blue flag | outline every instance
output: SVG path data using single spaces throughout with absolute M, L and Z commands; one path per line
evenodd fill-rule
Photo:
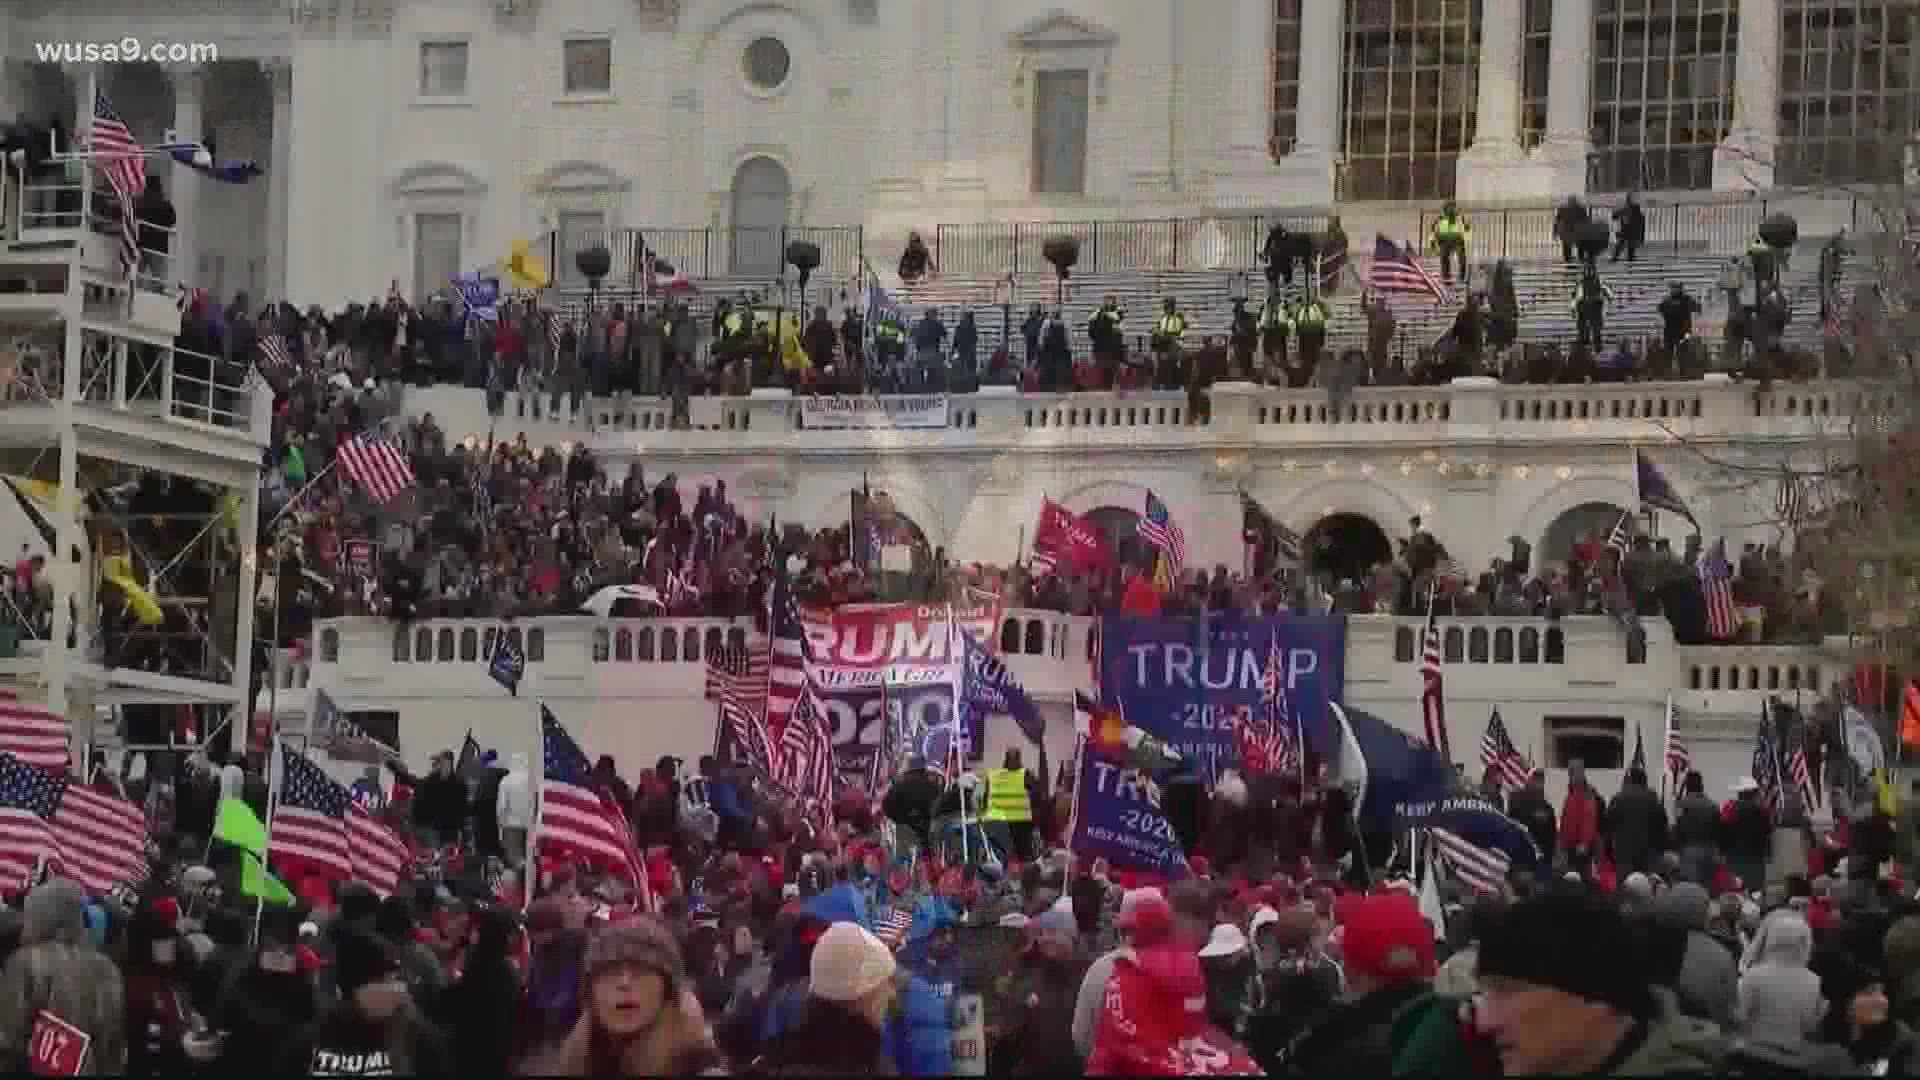
M 1454 768 L 1435 751 L 1375 715 L 1334 703 L 1328 703 L 1335 722 L 1329 757 L 1334 761 L 1334 778 L 1358 791 L 1354 803 L 1356 819 L 1364 832 L 1388 833 L 1401 825 L 1406 807 L 1423 803 L 1437 803 L 1450 797 L 1453 791 Z
M 989 651 L 970 635 L 963 635 L 965 642 L 966 677 L 963 696 L 967 714 L 1004 714 L 1010 716 L 1028 740 L 1037 745 L 1043 745 L 1044 724 L 1041 714 L 1021 683 L 1001 659 Z M 980 729 L 976 723 L 968 729 L 971 735 Z
M 489 323 L 497 321 L 500 287 L 498 279 L 475 273 L 455 274 L 450 281 L 462 301 L 470 321 Z
M 1147 775 L 1091 752 L 1082 744 L 1075 788 L 1069 847 L 1077 855 L 1088 860 L 1103 858 L 1115 869 L 1130 869 L 1179 880 L 1190 875 L 1185 851 L 1160 805 L 1160 787 Z
M 264 174 L 264 169 L 256 162 L 249 160 L 235 160 L 223 161 L 212 158 L 209 149 L 200 143 L 191 143 L 172 146 L 169 152 L 174 161 L 214 181 L 231 184 L 244 184 Z M 208 160 L 202 161 L 198 159 L 201 153 L 208 153 Z
M 496 635 L 497 643 L 489 665 L 489 676 L 511 693 L 517 695 L 517 688 L 525 673 L 526 659 L 524 650 L 517 638 L 502 631 Z

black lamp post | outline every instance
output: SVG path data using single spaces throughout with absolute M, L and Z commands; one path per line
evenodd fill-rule
M 1072 267 L 1077 264 L 1080 244 L 1076 237 L 1062 234 L 1051 237 L 1043 241 L 1042 252 L 1044 259 L 1053 266 L 1057 275 L 1056 308 L 1064 310 L 1064 288 Z
M 797 270 L 799 278 L 799 310 L 804 313 L 807 306 L 806 292 L 812 272 L 819 267 L 821 261 L 820 250 L 816 243 L 804 240 L 795 240 L 788 243 L 785 249 L 785 261 Z

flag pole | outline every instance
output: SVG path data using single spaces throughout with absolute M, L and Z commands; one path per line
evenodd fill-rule
M 527 769 L 527 782 L 531 813 L 527 829 L 521 887 L 521 910 L 523 914 L 529 909 L 538 877 L 538 869 L 536 859 L 537 841 L 543 815 L 544 763 L 544 730 L 540 711 L 543 706 L 537 705 L 534 714 L 535 738 Z
M 1673 743 L 1675 722 L 1673 696 L 1670 690 L 1667 695 L 1663 726 L 1664 730 L 1661 749 L 1662 764 L 1661 771 L 1661 799 L 1664 806 L 1669 798 L 1669 789 L 1672 779 L 1672 770 L 1670 754 Z
M 271 719 L 268 759 L 267 763 L 268 783 L 267 815 L 265 824 L 270 848 L 272 823 L 276 814 L 277 806 L 284 777 L 284 768 L 281 761 L 281 743 L 277 717 Z M 259 941 L 264 911 L 264 888 L 261 895 L 257 896 L 251 938 L 257 947 Z M 267 861 L 262 857 L 260 867 L 263 877 L 270 872 Z M 249 852 L 241 851 L 241 859 L 256 857 Z
M 960 670 L 952 688 L 951 711 L 952 730 L 949 737 L 949 756 L 953 763 L 952 767 L 953 783 L 960 785 L 965 756 L 960 748 L 964 732 L 961 712 L 963 704 L 961 685 L 965 678 L 964 646 L 960 660 Z M 963 785 L 958 788 L 962 859 L 963 864 L 970 863 L 970 848 L 968 831 L 967 792 Z M 953 608 L 950 600 L 946 606 L 947 652 L 953 653 L 958 628 L 954 618 Z

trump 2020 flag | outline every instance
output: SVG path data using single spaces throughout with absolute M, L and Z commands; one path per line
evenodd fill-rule
M 1037 707 L 1021 683 L 1004 662 L 970 635 L 962 633 L 955 635 L 964 641 L 965 660 L 963 688 L 964 703 L 968 711 L 978 710 L 987 714 L 1004 714 L 1010 716 L 1026 738 L 1035 745 L 1043 745 L 1044 723 Z
M 1083 738 L 1078 754 L 1079 763 L 1069 835 L 1069 848 L 1085 860 L 1105 859 L 1111 867 L 1142 872 L 1170 879 L 1183 879 L 1191 874 L 1183 846 L 1160 805 L 1160 788 L 1147 774 L 1090 751 Z

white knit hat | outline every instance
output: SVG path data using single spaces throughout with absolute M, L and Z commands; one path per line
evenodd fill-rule
M 859 1000 L 893 977 L 896 965 L 891 952 L 877 937 L 856 923 L 840 922 L 830 926 L 816 943 L 811 956 L 809 989 L 813 996 L 829 1001 L 852 1002 Z

